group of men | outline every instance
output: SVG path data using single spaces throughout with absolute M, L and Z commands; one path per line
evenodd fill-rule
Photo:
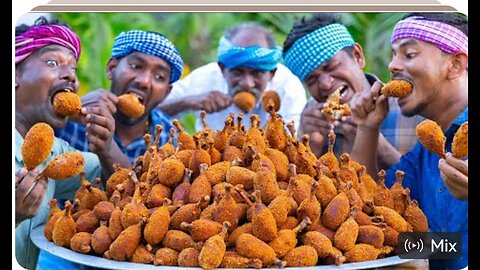
M 80 40 L 68 26 L 41 18 L 32 26 L 22 25 L 16 28 L 15 51 L 15 181 L 19 183 L 15 188 L 15 255 L 20 265 L 29 269 L 36 268 L 39 251 L 28 238 L 32 229 L 45 222 L 48 212 L 48 203 L 52 198 L 71 199 L 80 181 L 55 181 L 43 178 L 35 180 L 40 171 L 54 155 L 69 151 L 81 151 L 86 161 L 85 172 L 89 181 L 100 175 L 104 181 L 113 172 L 113 162 L 129 168 L 135 159 L 146 151 L 143 134 L 155 132 L 155 125 L 160 124 L 168 131 L 172 125 L 171 119 L 185 112 L 205 110 L 208 114 L 207 123 L 211 129 L 220 130 L 229 114 L 241 112 L 231 99 L 239 91 L 248 91 L 257 96 L 257 104 L 245 117 L 258 113 L 264 125 L 268 117 L 260 102 L 259 94 L 267 90 L 276 90 L 282 103 L 279 112 L 285 122 L 294 121 L 300 135 L 309 134 L 311 147 L 317 157 L 326 152 L 328 133 L 333 129 L 337 135 L 335 154 L 350 152 L 353 159 L 365 165 L 372 176 L 381 168 L 387 169 L 387 186 L 393 185 L 397 168 L 406 172 L 404 182 L 427 215 L 431 231 L 462 233 L 462 258 L 455 260 L 430 260 L 431 269 L 459 269 L 468 266 L 468 159 L 457 159 L 448 154 L 445 159 L 427 151 L 415 138 L 415 127 L 424 117 L 436 121 L 442 128 L 447 138 L 446 150 L 450 152 L 453 134 L 463 122 L 468 121 L 468 32 L 467 19 L 457 14 L 449 13 L 408 14 L 395 25 L 391 38 L 393 56 L 389 66 L 392 79 L 405 79 L 413 85 L 412 94 L 400 99 L 386 98 L 379 93 L 382 84 L 375 75 L 363 72 L 366 65 L 361 45 L 355 42 L 348 30 L 334 14 L 318 13 L 295 24 L 286 38 L 283 48 L 277 46 L 270 31 L 255 23 L 242 23 L 226 30 L 219 43 L 216 61 L 194 70 L 181 80 L 184 63 L 179 52 L 168 38 L 157 32 L 132 30 L 120 33 L 115 39 L 106 69 L 107 78 L 111 81 L 110 91 L 96 89 L 82 97 L 82 114 L 74 119 L 57 115 L 53 110 L 51 102 L 53 94 L 68 89 L 77 93 L 79 84 L 76 69 L 81 52 Z M 27 131 L 37 122 L 46 122 L 55 129 L 55 143 L 50 157 L 35 169 L 27 172 L 20 150 Z M 328 97 L 339 89 L 341 94 L 341 103 L 349 103 L 353 114 L 333 122 L 326 120 L 321 111 Z M 117 110 L 118 95 L 133 93 L 141 97 L 146 112 L 133 120 Z M 169 132 L 162 132 L 160 144 L 167 142 Z M 203 127 L 199 119 L 196 124 L 197 131 Z M 312 96 L 308 101 L 304 85 Z

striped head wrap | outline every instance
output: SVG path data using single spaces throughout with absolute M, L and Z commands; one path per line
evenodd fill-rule
M 115 39 L 112 49 L 111 57 L 120 58 L 136 51 L 155 56 L 164 60 L 170 64 L 171 71 L 169 83 L 172 83 L 180 79 L 183 69 L 184 63 L 178 51 L 170 40 L 161 34 L 153 31 L 132 30 L 120 33 Z
M 72 50 L 77 60 L 79 59 L 81 52 L 81 44 L 77 35 L 66 26 L 56 25 L 45 25 L 33 26 L 25 32 L 15 37 L 15 64 L 18 64 L 34 52 L 39 49 L 48 45 L 52 45 L 53 44 L 62 46 Z
M 299 79 L 303 81 L 307 75 L 312 72 L 326 61 L 330 59 L 338 53 L 343 48 L 356 44 L 345 26 L 340 24 L 335 23 L 320 28 L 298 39 L 286 53 L 284 59 L 285 64 Z
M 258 46 L 244 47 L 235 46 L 228 40 L 222 36 L 219 43 L 217 55 L 218 57 L 218 61 L 225 65 L 229 69 L 240 67 L 250 68 L 256 70 L 263 70 L 270 71 L 275 69 L 282 57 L 282 51 L 280 47 L 272 48 L 266 48 Z
M 395 26 L 391 36 L 391 43 L 392 43 L 399 39 L 406 38 L 412 38 L 431 43 L 444 52 L 451 54 L 462 52 L 466 53 L 468 56 L 468 36 L 458 29 L 457 28 L 442 22 L 428 20 L 420 16 L 412 16 L 398 22 Z

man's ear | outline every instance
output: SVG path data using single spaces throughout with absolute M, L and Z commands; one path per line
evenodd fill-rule
M 106 68 L 106 75 L 109 80 L 112 80 L 113 73 L 116 68 L 118 65 L 118 59 L 113 57 L 108 60 Z
M 454 79 L 464 74 L 464 72 L 468 71 L 468 57 L 466 54 L 462 53 L 458 53 L 454 55 L 451 55 L 451 61 L 448 72 L 447 77 L 449 79 Z
M 352 55 L 354 59 L 359 65 L 362 69 L 365 68 L 366 64 L 365 57 L 363 53 L 363 49 L 359 43 L 355 43 L 353 47 Z

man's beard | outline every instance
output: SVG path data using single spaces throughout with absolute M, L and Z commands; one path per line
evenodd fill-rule
M 122 114 L 118 112 L 114 115 L 115 120 L 116 120 L 123 124 L 128 126 L 132 126 L 137 124 L 145 119 L 148 115 L 149 114 L 145 114 L 137 118 L 131 119 L 132 118 L 128 118 Z
M 408 110 L 401 110 L 402 115 L 406 117 L 412 117 L 417 115 L 421 115 L 421 114 L 426 107 L 428 105 L 425 103 L 420 103 L 412 109 L 407 111 Z

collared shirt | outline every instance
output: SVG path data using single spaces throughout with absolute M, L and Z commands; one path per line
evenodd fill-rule
M 32 229 L 46 222 L 47 217 L 50 210 L 48 203 L 52 198 L 57 198 L 57 200 L 68 199 L 72 201 L 75 193 L 80 186 L 80 181 L 79 176 L 60 181 L 48 179 L 48 186 L 36 216 L 25 220 L 18 225 L 15 230 L 15 256 L 20 265 L 28 269 L 35 269 L 38 257 L 39 250 L 30 239 L 30 233 Z M 85 165 L 84 170 L 86 174 L 86 178 L 93 182 L 96 177 L 100 177 L 101 173 L 100 163 L 96 154 L 84 152 L 82 154 L 85 160 Z M 53 157 L 66 152 L 77 151 L 62 139 L 55 138 L 52 151 L 47 160 L 36 168 L 41 171 Z M 15 172 L 25 167 L 21 151 L 24 139 L 16 129 L 15 131 Z
M 420 116 L 406 117 L 402 115 L 397 98 L 390 97 L 388 100 L 389 102 L 389 111 L 380 128 L 381 132 L 387 141 L 403 155 L 404 154 L 411 150 L 417 141 L 415 130 L 415 128 L 424 118 Z M 343 135 L 337 133 L 334 149 L 334 153 L 338 158 L 341 154 L 351 152 L 351 148 L 347 148 L 346 142 Z M 371 86 L 378 79 L 375 75 L 366 73 L 365 75 Z M 322 153 L 326 153 L 328 149 L 328 141 L 327 141 Z
M 427 216 L 429 227 L 432 232 L 459 232 L 462 236 L 462 258 L 454 260 L 430 260 L 429 264 L 431 269 L 458 269 L 463 268 L 468 265 L 468 200 L 461 200 L 457 199 L 451 195 L 441 178 L 438 164 L 440 157 L 436 154 L 430 152 L 419 143 L 417 143 L 412 150 L 401 158 L 400 162 L 387 170 L 386 183 L 389 188 L 395 181 L 395 171 L 400 170 L 405 172 L 403 185 L 411 189 L 411 197 L 419 202 L 419 206 Z M 468 106 L 452 123 L 445 133 L 447 139 L 446 144 L 446 151 L 451 152 L 451 146 L 453 139 L 455 133 L 462 123 L 468 121 Z
M 86 137 L 86 127 L 81 124 L 73 122 L 68 122 L 64 128 L 55 130 L 55 134 L 56 136 L 65 140 L 70 143 L 73 147 L 81 151 L 89 151 L 89 143 Z M 163 126 L 163 131 L 161 132 L 159 144 L 162 145 L 168 141 L 170 128 L 172 128 L 172 122 L 170 117 L 166 114 L 157 109 L 153 109 L 150 114 L 149 119 L 149 125 L 146 132 L 152 135 L 152 141 L 155 134 L 155 125 L 159 124 Z M 145 142 L 142 136 L 136 139 L 126 146 L 124 146 L 118 137 L 114 133 L 114 140 L 119 146 L 122 152 L 126 154 L 132 164 L 138 156 L 143 155 L 146 150 Z
M 300 80 L 287 68 L 283 64 L 278 64 L 276 72 L 272 79 L 267 85 L 265 90 L 275 90 L 279 95 L 281 102 L 281 106 L 278 112 L 286 123 L 294 119 L 296 128 L 299 126 L 301 113 L 306 103 L 306 92 Z M 183 79 L 173 84 L 172 90 L 166 101 L 182 98 L 187 98 L 192 95 L 197 95 L 207 93 L 216 90 L 225 94 L 229 94 L 227 82 L 222 74 L 217 62 L 213 62 L 196 69 Z M 234 112 L 237 116 L 241 111 L 244 116 L 242 123 L 247 130 L 250 126 L 250 117 L 253 113 L 259 115 L 262 127 L 265 125 L 270 116 L 262 107 L 260 100 L 251 112 L 246 114 L 242 111 L 234 104 L 219 112 L 211 113 L 207 115 L 207 123 L 212 130 L 222 130 L 224 126 L 224 120 L 228 117 L 230 112 Z M 197 118 L 195 126 L 197 131 L 204 129 L 199 116 L 199 111 L 195 112 Z

